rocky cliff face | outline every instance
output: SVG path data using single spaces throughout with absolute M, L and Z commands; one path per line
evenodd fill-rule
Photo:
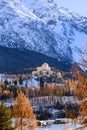
M 11 48 L 18 48 L 23 50 L 26 49 L 34 51 L 39 52 L 48 56 L 58 59 L 59 61 L 74 60 L 78 62 L 79 56 L 79 54 L 81 50 L 84 46 L 87 41 L 87 18 L 79 15 L 73 12 L 71 12 L 67 9 L 63 8 L 64 7 L 59 8 L 54 0 L 30 0 L 32 1 L 26 0 L 0 0 L 0 45 L 3 46 Z

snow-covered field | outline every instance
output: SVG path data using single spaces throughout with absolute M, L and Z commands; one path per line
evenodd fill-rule
M 67 130 L 73 130 L 73 128 L 77 128 L 81 125 L 80 124 L 76 124 L 75 126 L 70 123 L 66 124 L 55 124 L 57 125 L 53 124 L 53 125 L 40 128 L 35 129 L 38 130 L 64 130 L 64 129 Z M 66 128 L 67 129 L 65 129 L 65 128 Z
M 78 124 L 76 124 L 74 125 L 70 123 L 66 123 L 68 124 L 53 124 L 46 126 L 36 128 L 36 130 L 73 130 L 74 128 L 74 130 L 82 125 Z M 15 124 L 15 119 L 14 118 L 12 120 L 13 124 L 12 124 L 14 128 Z

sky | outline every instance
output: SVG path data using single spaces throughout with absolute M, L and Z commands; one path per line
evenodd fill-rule
M 58 6 L 60 7 L 64 7 L 69 9 L 70 10 L 80 14 L 80 15 L 87 16 L 87 0 L 54 0 L 57 1 Z

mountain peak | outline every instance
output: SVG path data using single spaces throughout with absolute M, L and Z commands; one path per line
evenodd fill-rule
M 72 58 L 76 60 L 77 62 L 78 52 L 75 52 L 75 48 L 82 49 L 82 48 L 87 41 L 87 18 L 81 16 L 77 14 L 72 12 L 65 8 L 64 7 L 58 8 L 57 3 L 52 0 L 34 0 L 30 1 L 24 0 L 6 0 L 3 2 L 2 0 L 0 3 L 1 10 L 0 20 L 0 45 L 12 48 L 26 49 L 31 50 L 42 53 L 48 56 L 55 58 L 60 61 L 61 60 L 72 60 Z M 80 47 L 79 45 L 80 42 Z

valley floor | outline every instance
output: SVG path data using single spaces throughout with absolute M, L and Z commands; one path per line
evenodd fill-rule
M 72 130 L 77 128 L 81 125 L 79 124 L 74 125 L 70 123 L 66 124 L 53 124 L 49 126 L 38 128 L 35 130 Z

